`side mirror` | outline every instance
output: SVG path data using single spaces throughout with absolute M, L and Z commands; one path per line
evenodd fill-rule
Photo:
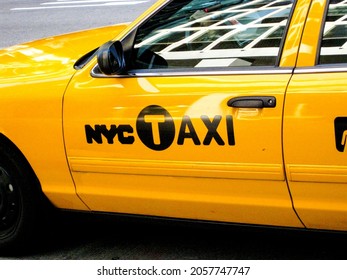
M 97 60 L 100 71 L 104 74 L 109 75 L 124 74 L 125 72 L 126 66 L 125 62 L 123 49 L 122 45 L 120 41 L 111 41 L 106 43 L 100 47 L 97 53 Z

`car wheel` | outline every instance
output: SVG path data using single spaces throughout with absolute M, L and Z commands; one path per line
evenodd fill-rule
M 42 213 L 39 193 L 36 178 L 31 169 L 26 167 L 25 162 L 21 157 L 7 149 L 0 147 L 0 252 L 15 252 L 29 247 L 32 243 L 39 221 L 40 214 Z

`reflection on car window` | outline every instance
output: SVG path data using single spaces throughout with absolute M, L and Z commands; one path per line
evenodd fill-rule
M 138 69 L 165 68 L 229 67 L 252 66 L 275 66 L 290 14 L 294 1 L 282 0 L 205 0 L 181 1 L 177 0 L 172 2 L 140 27 L 137 34 L 134 49 L 134 63 L 133 67 Z
M 326 19 L 324 27 L 323 37 L 321 43 L 321 47 L 319 60 L 319 64 L 343 63 L 347 63 L 347 1 L 338 1 L 334 0 L 330 2 Z

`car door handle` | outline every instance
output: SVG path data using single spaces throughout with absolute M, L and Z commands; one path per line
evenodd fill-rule
M 272 108 L 276 107 L 276 98 L 272 96 L 248 96 L 244 97 L 236 97 L 229 100 L 227 104 L 229 107 L 238 108 Z

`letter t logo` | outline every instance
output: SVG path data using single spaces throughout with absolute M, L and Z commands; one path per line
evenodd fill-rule
M 335 130 L 335 137 L 336 149 L 340 152 L 344 152 L 347 140 L 347 117 L 337 117 L 334 122 Z
M 160 137 L 160 133 L 159 124 L 161 123 L 165 123 L 165 116 L 163 115 L 147 115 L 145 116 L 144 117 L 144 122 L 149 123 L 151 123 L 153 136 L 153 143 L 156 145 L 160 145 L 161 142 Z

